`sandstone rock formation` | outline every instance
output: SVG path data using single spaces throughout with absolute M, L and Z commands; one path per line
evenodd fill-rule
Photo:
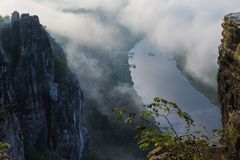
M 230 15 L 225 16 L 223 25 L 223 31 L 222 35 L 223 35 L 222 43 L 219 47 L 219 57 L 218 64 L 219 62 L 218 83 L 218 89 L 219 101 L 221 105 L 222 112 L 223 118 L 222 120 L 225 133 L 223 140 L 229 147 L 231 152 L 237 152 L 239 155 L 240 144 L 240 13 L 228 14 Z
M 87 141 L 86 129 L 82 126 L 81 119 L 82 109 L 84 105 L 83 92 L 82 92 L 77 78 L 68 68 L 65 56 L 62 50 L 50 36 L 39 22 L 38 17 L 27 14 L 22 14 L 20 18 L 19 12 L 14 12 L 10 23 L 5 24 L 0 27 L 0 140 L 8 143 L 12 145 L 9 154 L 14 160 L 37 159 L 34 157 L 43 157 L 60 160 L 79 160 L 83 159 L 86 147 Z
M 229 153 L 232 154 L 237 153 L 235 159 L 240 159 L 240 13 L 233 13 L 225 16 L 223 25 L 223 30 L 222 34 L 223 36 L 222 43 L 219 47 L 219 57 L 218 64 L 219 62 L 218 85 L 218 91 L 219 99 L 221 106 L 223 118 L 222 119 L 223 123 L 223 127 L 225 131 L 224 134 L 223 141 L 229 148 Z

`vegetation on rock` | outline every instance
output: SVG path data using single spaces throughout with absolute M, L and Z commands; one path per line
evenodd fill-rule
M 239 66 L 240 40 L 239 17 L 238 13 L 236 14 L 230 14 L 224 17 L 224 23 L 222 24 L 223 30 L 222 34 L 223 38 L 219 47 L 219 55 L 218 62 L 219 66 L 218 77 L 218 95 L 220 102 L 222 110 L 224 134 L 223 133 L 222 141 L 228 148 L 228 155 L 231 155 L 231 159 L 239 159 L 240 155 L 240 124 L 239 103 L 240 105 L 239 97 L 240 89 L 239 91 L 240 81 L 240 76 L 239 78 L 240 70 Z
M 6 143 L 0 142 L 0 153 L 4 153 L 9 149 L 10 149 L 11 146 L 10 145 Z

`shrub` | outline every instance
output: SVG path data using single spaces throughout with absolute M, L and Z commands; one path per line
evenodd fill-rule
M 180 109 L 180 108 L 177 104 L 164 99 L 159 98 L 155 98 L 153 103 L 143 106 L 147 109 L 141 112 L 138 116 L 136 113 L 129 112 L 120 108 L 115 108 L 113 111 L 115 115 L 118 122 L 122 122 L 136 128 L 136 136 L 140 149 L 150 151 L 148 159 L 155 155 L 161 155 L 162 159 L 177 160 L 206 160 L 215 159 L 216 155 L 215 155 L 213 146 L 210 145 L 209 138 L 203 131 L 196 131 L 194 122 L 190 115 Z M 171 121 L 170 115 L 176 115 L 179 120 L 184 124 L 185 133 L 178 133 Z M 153 117 L 159 119 L 164 120 L 166 125 L 161 124 L 163 123 L 153 121 Z M 215 130 L 211 135 L 218 136 L 214 133 L 220 132 L 219 130 Z M 205 127 L 202 128 L 205 129 Z M 220 155 L 220 153 L 217 154 Z
M 11 146 L 10 145 L 6 143 L 0 142 L 0 153 L 4 153 L 9 149 L 10 149 Z

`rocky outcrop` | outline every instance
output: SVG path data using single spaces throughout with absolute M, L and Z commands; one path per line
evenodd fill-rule
M 87 142 L 86 129 L 82 126 L 81 119 L 82 109 L 84 105 L 83 92 L 82 92 L 77 78 L 69 69 L 67 65 L 66 59 L 62 50 L 50 36 L 39 22 L 38 17 L 27 14 L 22 14 L 20 18 L 19 12 L 13 12 L 11 22 L 0 27 L 0 116 L 0 140 L 8 143 L 12 145 L 9 153 L 14 160 L 23 160 L 27 159 L 37 160 L 37 158 L 69 160 L 79 160 L 83 159 Z
M 223 30 L 222 34 L 223 36 L 222 43 L 219 47 L 219 57 L 218 64 L 219 62 L 218 83 L 218 89 L 219 101 L 221 106 L 223 118 L 222 118 L 224 130 L 223 142 L 229 147 L 229 154 L 235 153 L 236 157 L 233 159 L 240 159 L 240 13 L 229 14 L 229 15 L 225 16 L 223 25 Z

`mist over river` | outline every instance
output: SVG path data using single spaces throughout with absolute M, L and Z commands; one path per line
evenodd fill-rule
M 210 130 L 212 129 L 221 128 L 221 117 L 220 108 L 210 103 L 210 101 L 202 94 L 192 87 L 185 77 L 177 70 L 176 66 L 176 62 L 171 59 L 171 55 L 163 53 L 159 53 L 145 38 L 137 44 L 131 51 L 135 53 L 132 59 L 129 60 L 130 64 L 136 64 L 136 69 L 131 69 L 131 73 L 134 83 L 134 87 L 142 98 L 145 103 L 151 103 L 154 97 L 158 97 L 167 99 L 176 103 L 186 112 L 190 114 L 194 120 L 197 126 L 204 125 Z M 171 120 L 173 121 L 176 128 L 180 131 L 183 129 L 180 124 L 178 119 L 172 118 Z

